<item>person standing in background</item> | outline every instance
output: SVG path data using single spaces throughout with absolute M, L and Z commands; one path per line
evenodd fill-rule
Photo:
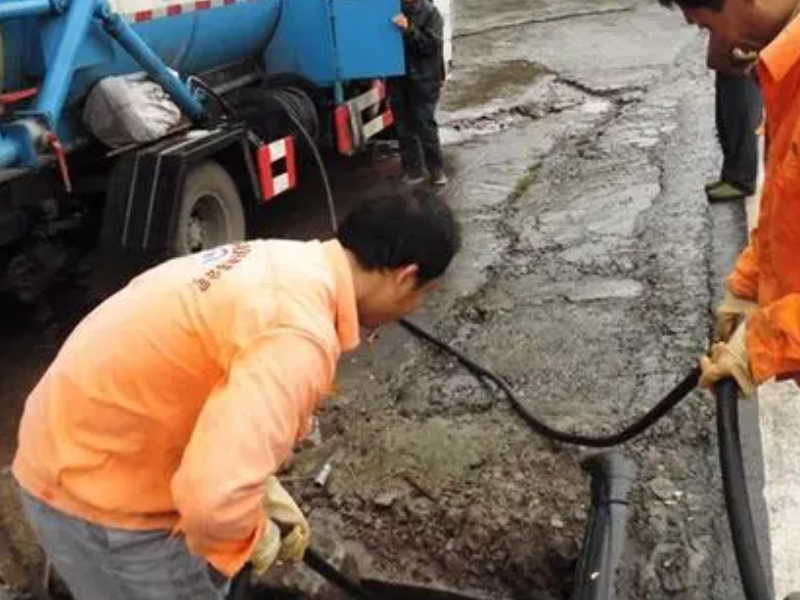
M 719 142 L 723 153 L 723 163 L 719 180 L 707 185 L 705 189 L 709 201 L 713 202 L 743 199 L 755 192 L 759 157 L 757 129 L 762 120 L 763 110 L 761 95 L 756 78 L 751 72 L 754 62 L 743 56 L 741 64 L 734 64 L 732 58 L 728 58 L 725 65 L 713 64 L 709 59 L 709 67 L 716 69 L 716 124 Z M 719 54 L 710 47 L 709 56 Z M 729 57 L 731 52 L 725 52 L 724 56 Z
M 406 183 L 414 185 L 424 181 L 424 171 L 427 167 L 432 184 L 441 186 L 448 182 L 443 167 L 443 161 L 438 129 L 435 114 L 444 77 L 443 40 L 444 21 L 440 13 L 430 0 L 403 0 L 402 13 L 395 16 L 392 21 L 403 33 L 406 67 L 406 76 L 390 78 L 390 101 L 395 120 Z

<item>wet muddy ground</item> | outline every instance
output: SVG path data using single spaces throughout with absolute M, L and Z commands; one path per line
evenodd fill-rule
M 597 434 L 612 432 L 651 406 L 689 370 L 705 347 L 713 298 L 744 233 L 744 215 L 734 207 L 708 207 L 701 190 L 719 164 L 713 133 L 713 91 L 703 58 L 704 40 L 653 0 L 625 1 L 507 0 L 492 2 L 456 1 L 455 66 L 442 101 L 441 122 L 451 183 L 444 192 L 463 224 L 464 247 L 444 285 L 415 319 L 509 380 L 532 411 L 556 427 Z M 491 394 L 450 359 L 419 343 L 398 327 L 387 327 L 377 341 L 343 360 L 337 394 L 321 417 L 321 444 L 302 450 L 286 480 L 318 530 L 338 536 L 360 557 L 362 574 L 477 591 L 490 598 L 564 598 L 569 593 L 571 568 L 581 543 L 588 502 L 588 480 L 578 467 L 582 450 L 553 444 L 533 434 L 504 401 Z M 712 400 L 697 392 L 666 419 L 624 449 L 639 465 L 640 480 L 634 491 L 620 598 L 743 598 L 733 575 L 717 467 Z M 20 324 L 8 324 L 3 336 L 0 417 L 0 460 L 12 456 L 11 432 L 23 398 L 52 352 Z M 362 157 L 354 161 L 337 161 L 331 170 L 339 209 L 399 185 L 397 158 Z M 274 205 L 267 235 L 295 236 L 326 235 L 324 200 L 313 181 Z M 324 489 L 311 480 L 328 459 L 334 469 Z

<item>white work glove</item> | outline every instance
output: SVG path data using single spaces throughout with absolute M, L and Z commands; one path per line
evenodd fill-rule
M 726 290 L 725 295 L 721 303 L 716 310 L 716 315 L 714 337 L 714 342 L 727 342 L 740 323 L 758 306 L 755 302 L 743 299 Z
M 263 505 L 267 520 L 267 525 L 261 540 L 257 544 L 251 557 L 255 574 L 262 574 L 271 567 L 276 560 L 291 562 L 301 562 L 310 541 L 310 527 L 304 515 L 293 499 L 274 476 L 270 476 L 265 483 Z
M 744 396 L 752 396 L 755 389 L 755 383 L 749 367 L 749 361 L 746 346 L 746 321 L 740 324 L 728 342 L 720 342 L 713 345 L 708 356 L 701 357 L 700 366 L 702 372 L 699 383 L 705 387 L 710 387 L 718 381 L 727 377 L 732 377 L 736 380 Z
M 276 562 L 281 546 L 281 541 L 280 528 L 271 520 L 267 518 L 265 530 L 262 537 L 256 545 L 250 558 L 255 574 L 262 575 Z

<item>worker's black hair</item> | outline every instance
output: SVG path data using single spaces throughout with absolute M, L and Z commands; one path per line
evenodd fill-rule
M 672 7 L 673 5 L 677 5 L 683 8 L 696 9 L 707 9 L 719 12 L 724 4 L 725 0 L 658 0 L 661 5 L 668 7 Z
M 432 193 L 417 189 L 410 192 L 403 192 L 366 201 L 351 212 L 340 226 L 337 235 L 340 243 L 354 254 L 362 267 L 368 270 L 391 269 L 412 264 L 418 265 L 418 285 L 423 284 L 442 275 L 460 248 L 460 230 L 452 212 L 444 201 Z

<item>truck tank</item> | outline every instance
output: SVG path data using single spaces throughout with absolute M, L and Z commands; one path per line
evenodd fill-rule
M 124 16 L 150 48 L 171 68 L 182 73 L 195 73 L 255 55 L 266 46 L 277 26 L 284 0 L 200 0 L 185 2 L 181 0 L 117 0 L 109 3 L 112 11 Z M 5 90 L 27 87 L 41 79 L 53 62 L 54 43 L 61 33 L 63 17 L 29 17 L 3 23 L 5 76 L 2 85 Z M 102 77 L 141 70 L 134 60 L 103 31 L 98 24 L 94 22 L 76 58 L 76 78 L 69 97 L 83 94 L 87 87 Z
M 123 16 L 154 53 L 169 67 L 183 75 L 198 73 L 259 54 L 267 46 L 277 27 L 285 0 L 112 0 L 109 4 L 112 11 Z M 4 22 L 0 31 L 2 50 L 1 82 L 3 91 L 37 87 L 56 59 L 56 45 L 63 31 L 65 15 L 25 17 Z M 66 109 L 80 101 L 94 84 L 103 77 L 139 71 L 140 67 L 128 53 L 102 29 L 95 19 L 76 55 L 74 76 L 67 96 Z

